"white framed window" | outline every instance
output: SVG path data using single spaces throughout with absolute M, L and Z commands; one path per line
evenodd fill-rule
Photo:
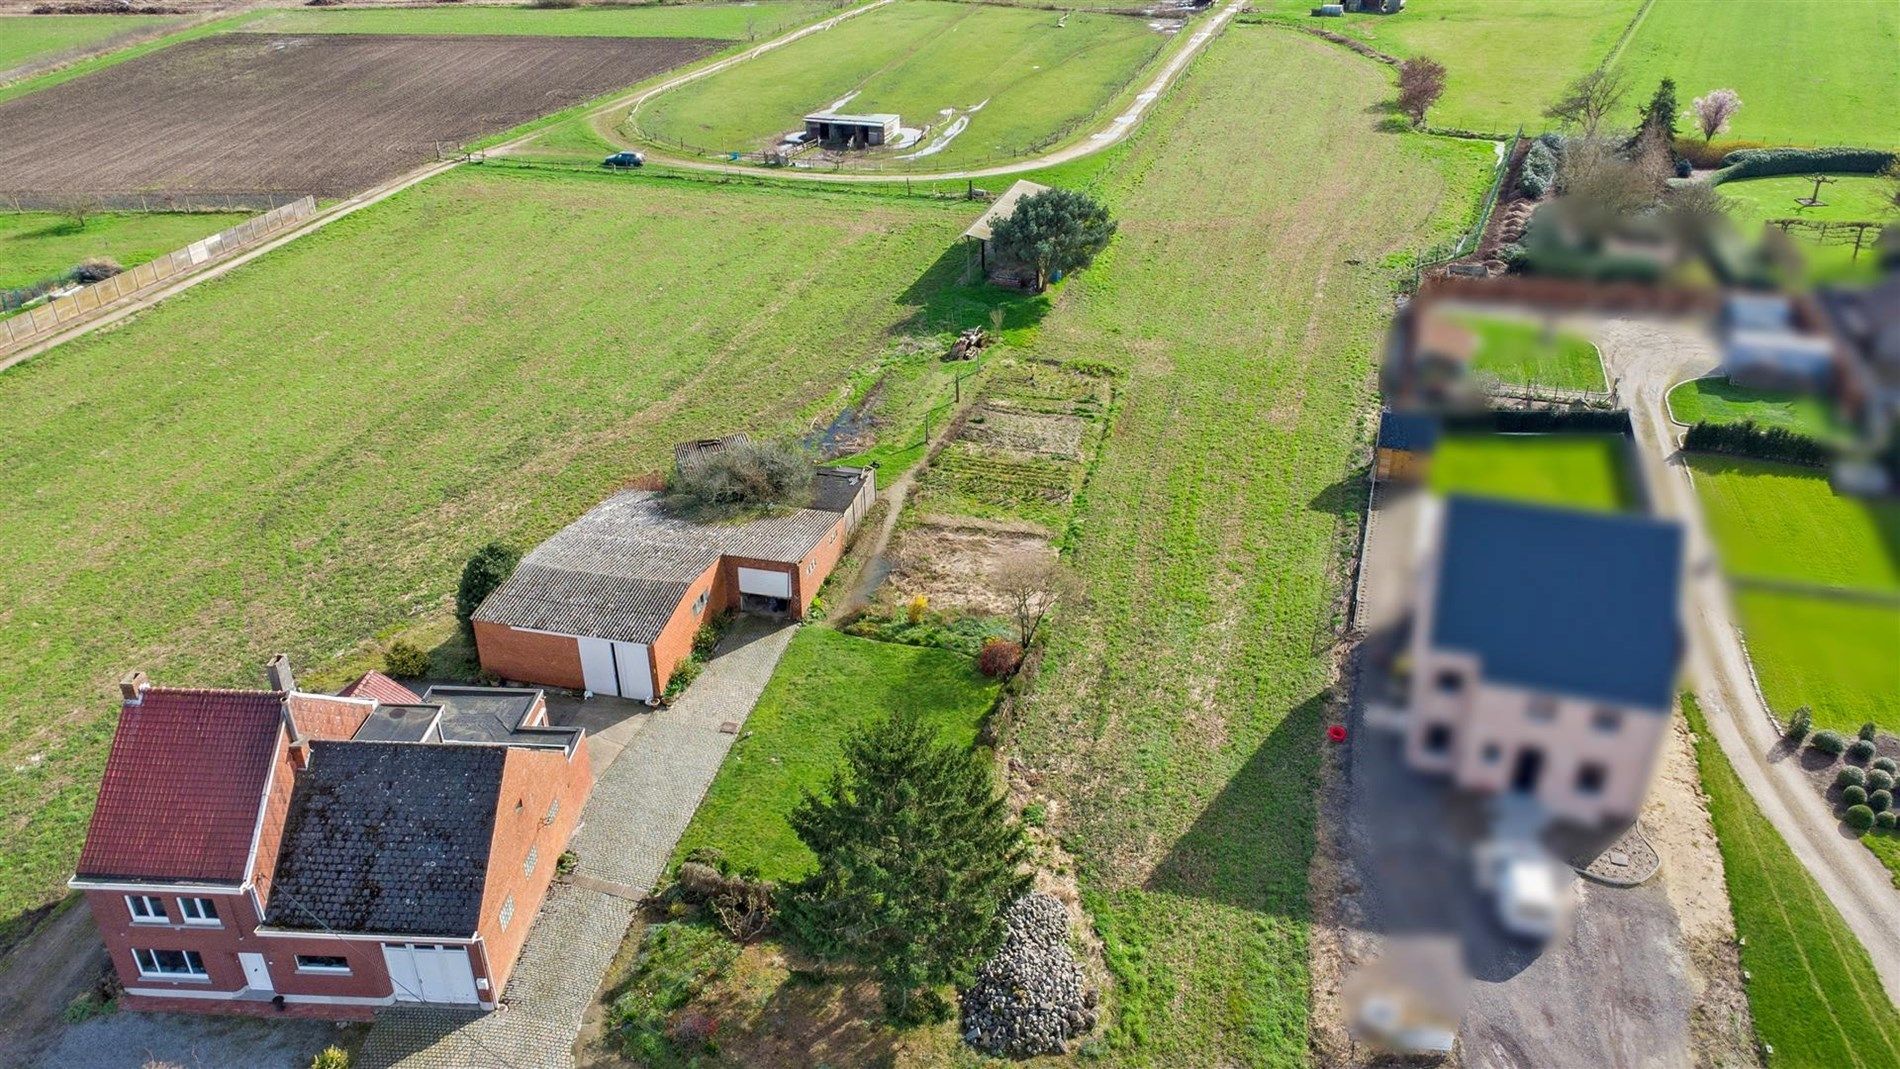
M 524 861 L 524 876 L 532 876 L 533 873 L 538 863 L 538 845 L 530 849 Z
M 133 922 L 143 924 L 163 924 L 169 921 L 162 899 L 156 896 L 138 895 L 125 895 L 125 899 Z
M 179 897 L 178 902 L 180 915 L 184 922 L 191 925 L 217 926 L 221 924 L 214 899 L 200 897 Z
M 133 950 L 140 975 L 150 978 L 209 978 L 200 953 L 189 950 L 161 950 L 138 948 Z
M 695 616 L 702 614 L 708 603 L 709 599 L 710 589 L 700 592 L 692 606 L 692 611 Z
M 515 914 L 516 908 L 514 895 L 509 895 L 505 901 L 499 913 L 499 924 L 503 932 L 507 930 Z
M 348 959 L 342 956 L 297 954 L 294 959 L 297 972 L 342 975 L 348 975 L 351 971 Z

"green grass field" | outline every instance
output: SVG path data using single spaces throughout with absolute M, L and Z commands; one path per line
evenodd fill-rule
M 543 10 L 524 7 L 459 6 L 375 9 L 293 9 L 265 13 L 243 24 L 244 31 L 278 33 L 422 34 L 644 37 L 698 37 L 740 41 L 769 37 L 815 19 L 838 6 L 825 0 L 759 0 L 751 3 L 696 3 L 617 7 L 583 7 Z
M 0 213 L 0 288 L 24 286 L 62 273 L 88 258 L 109 257 L 128 269 L 243 221 L 248 213 L 128 213 L 93 214 L 81 228 L 65 216 L 52 213 Z
M 161 16 L 74 15 L 0 15 L 0 75 L 21 65 L 60 53 L 99 44 L 119 35 L 178 20 Z
M 1442 437 L 1432 458 L 1429 477 L 1432 489 L 1441 494 L 1457 493 L 1600 511 L 1625 511 L 1634 507 L 1638 496 L 1630 483 L 1627 440 L 1611 434 L 1457 434 Z
M 1868 956 L 1829 900 L 1763 815 L 1713 739 L 1692 696 L 1683 696 L 1683 708 L 1695 737 L 1696 755 L 1721 853 L 1737 933 L 1746 943 L 1740 950 L 1756 1032 L 1776 1052 L 1767 1060 L 1771 1069 L 1826 1066 L 1872 1068 L 1900 1064 L 1900 1017 L 1887 997 Z
M 802 115 L 836 105 L 845 112 L 897 112 L 907 127 L 931 127 L 924 139 L 910 148 L 873 150 L 866 160 L 905 167 L 905 156 L 921 153 L 913 166 L 950 167 L 1017 155 L 1048 145 L 1119 98 L 1137 72 L 1170 40 L 1135 18 L 1077 13 L 1066 17 L 1056 12 L 926 0 L 901 1 L 653 99 L 632 118 L 629 133 L 709 152 L 758 151 L 801 125 Z
M 1802 704 L 1811 707 L 1815 725 L 1851 733 L 1870 720 L 1891 732 L 1900 733 L 1900 710 L 1894 699 L 1900 692 L 1900 606 L 1790 593 L 1743 587 L 1734 594 L 1742 629 L 1764 696 L 1774 712 L 1784 717 Z
M 1881 177 L 1868 175 L 1836 175 L 1833 183 L 1821 187 L 1822 206 L 1805 209 L 1794 201 L 1811 196 L 1814 190 L 1813 180 L 1796 175 L 1727 182 L 1717 187 L 1736 226 L 1751 237 L 1758 233 L 1766 220 L 1794 218 L 1818 222 L 1877 222 L 1900 228 L 1900 212 L 1894 211 L 1888 198 L 1891 183 Z M 1869 233 L 1857 252 L 1847 232 L 1829 234 L 1825 245 L 1813 231 L 1790 229 L 1795 245 L 1807 261 L 1807 277 L 1818 282 L 1869 282 L 1879 277 L 1875 236 Z
M 787 883 L 807 875 L 815 861 L 785 819 L 805 790 L 821 790 L 840 761 L 842 743 L 850 734 L 894 713 L 929 722 L 944 741 L 972 745 L 980 722 L 995 700 L 999 684 L 976 673 L 972 659 L 945 650 L 899 645 L 850 636 L 828 628 L 806 627 L 798 632 L 698 810 L 675 852 L 676 861 L 698 847 L 717 847 L 737 870 L 755 869 L 765 878 Z
M 1900 143 L 1900 65 L 1900 5 L 1868 0 L 1656 0 L 1619 60 L 1634 87 L 1631 95 L 1645 98 L 1661 77 L 1674 77 L 1685 109 L 1693 98 L 1715 88 L 1735 88 L 1744 103 L 1725 136 L 1780 144 L 1891 147 Z
M 1534 134 L 1546 125 L 1541 113 L 1570 80 L 1593 69 L 1611 49 L 1641 6 L 1641 0 L 1563 0 L 1557 4 L 1533 0 L 1418 0 L 1398 15 L 1353 14 L 1338 18 L 1313 18 L 1309 13 L 1317 4 L 1304 0 L 1275 0 L 1255 5 L 1275 18 L 1353 36 L 1387 53 L 1404 58 L 1426 55 L 1446 65 L 1448 72 L 1445 94 L 1427 117 L 1432 125 L 1508 134 L 1521 125 Z
M 1040 792 L 1063 803 L 1050 824 L 1077 858 L 1084 894 L 1108 948 L 1114 1026 L 1099 1051 L 1101 1065 L 1282 1065 L 1308 1062 L 1308 876 L 1325 690 L 1331 681 L 1329 618 L 1366 491 L 1352 461 L 1373 403 L 1372 356 L 1389 321 L 1391 276 L 1378 266 L 1387 256 L 1428 246 L 1467 222 L 1492 174 L 1491 146 L 1379 132 L 1375 104 L 1390 93 L 1383 69 L 1334 45 L 1271 28 L 1236 26 L 1214 42 L 1128 146 L 1113 150 L 1098 187 L 1121 220 L 1118 240 L 1101 261 L 1071 279 L 1042 329 L 1041 354 L 1123 366 L 1120 409 L 1080 508 L 1075 563 L 1089 586 L 1090 612 L 1058 623 L 1033 695 L 1018 719 L 1016 751 L 1044 777 Z
M 1726 571 L 1734 576 L 1893 592 L 1900 591 L 1900 506 L 1890 501 L 1873 501 L 1835 493 L 1823 473 L 1810 469 L 1745 459 L 1698 455 L 1690 459 L 1697 490 Z
M 1779 427 L 1815 438 L 1836 439 L 1847 433 L 1834 416 L 1831 405 L 1823 398 L 1810 394 L 1796 394 L 1754 389 L 1733 384 L 1726 379 L 1710 378 L 1686 381 L 1673 389 L 1668 398 L 1670 412 L 1677 421 L 1687 424 L 1699 422 L 1736 423 L 1751 421 L 1763 427 Z
M 1477 336 L 1478 346 L 1472 358 L 1472 371 L 1495 376 L 1507 383 L 1601 392 L 1607 389 L 1600 356 L 1595 345 L 1586 338 L 1571 331 L 1558 330 L 1530 320 L 1469 314 L 1453 317 Z
M 636 176 L 548 178 L 469 168 L 408 190 L 106 331 L 66 345 L 0 374 L 0 500 L 0 620 L 13 638 L 0 646 L 0 923 L 58 891 L 84 828 L 116 710 L 114 680 L 135 666 L 162 682 L 254 686 L 264 658 L 280 649 L 310 673 L 346 661 L 364 640 L 441 616 L 467 554 L 493 537 L 531 546 L 633 475 L 662 467 L 674 442 L 729 431 L 785 433 L 835 412 L 855 371 L 907 336 L 984 323 L 1000 292 L 961 285 L 968 205 L 897 197 L 668 182 Z

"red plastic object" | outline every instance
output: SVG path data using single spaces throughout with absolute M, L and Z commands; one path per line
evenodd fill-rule
M 1335 724 L 1328 727 L 1326 733 L 1328 740 L 1334 743 L 1343 743 L 1347 738 L 1347 730 L 1343 725 Z

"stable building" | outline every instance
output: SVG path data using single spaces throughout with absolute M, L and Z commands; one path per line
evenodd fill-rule
M 898 140 L 901 123 L 900 115 L 892 113 L 852 114 L 827 111 L 805 116 L 806 138 L 828 145 L 842 145 L 861 148 L 876 147 Z
M 700 523 L 671 514 L 654 492 L 628 489 L 606 500 L 525 556 L 513 574 L 485 600 L 471 618 L 483 669 L 503 679 L 644 700 L 663 694 L 676 666 L 690 654 L 697 630 L 721 612 L 740 611 L 802 619 L 875 497 L 875 479 L 870 468 L 818 468 L 808 506 L 740 523 Z

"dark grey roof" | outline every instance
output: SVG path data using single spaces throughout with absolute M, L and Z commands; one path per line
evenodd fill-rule
M 1378 440 L 1378 447 L 1417 452 L 1429 452 L 1434 448 L 1440 432 L 1440 425 L 1437 417 L 1426 413 L 1393 411 L 1388 409 L 1381 412 Z
M 629 490 L 610 497 L 528 554 L 514 573 L 486 599 L 473 619 L 516 627 L 646 644 L 652 642 L 675 610 L 689 585 L 725 555 L 791 564 L 803 559 L 838 521 L 837 513 L 807 508 L 733 524 L 699 523 L 668 514 L 652 492 Z
M 1454 496 L 1447 501 L 1431 635 L 1435 646 L 1477 654 L 1488 680 L 1573 696 L 1667 711 L 1671 706 L 1680 650 L 1679 591 L 1683 541 L 1679 526 L 1649 518 L 1581 512 Z
M 297 778 L 265 919 L 271 926 L 307 930 L 465 937 L 476 932 L 506 751 L 504 747 L 345 741 L 314 741 L 309 765 Z
M 425 700 L 439 704 L 442 709 L 440 732 L 444 741 L 463 743 L 491 743 L 504 744 L 518 741 L 525 730 L 531 732 L 536 729 L 524 729 L 523 722 L 533 710 L 540 696 L 541 691 L 503 688 L 436 686 L 424 693 Z
M 869 469 L 853 467 L 825 467 L 817 469 L 813 482 L 813 498 L 810 505 L 811 509 L 832 513 L 844 513 L 850 509 L 869 476 Z
M 440 706 L 431 704 L 379 704 L 353 736 L 354 741 L 385 742 L 412 742 L 441 741 L 437 729 L 437 720 L 442 710 Z

